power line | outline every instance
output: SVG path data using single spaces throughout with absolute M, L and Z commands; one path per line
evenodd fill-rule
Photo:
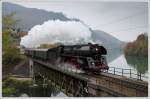
M 119 32 L 132 30 L 143 28 L 147 28 L 147 26 L 139 26 L 141 27 L 137 27 L 124 29 L 113 31 L 112 30 L 112 34 L 114 32 Z
M 147 12 L 145 11 L 141 11 L 143 12 L 139 12 L 134 14 L 133 15 L 122 18 L 118 19 L 119 20 L 114 20 L 105 24 L 100 25 L 101 27 L 105 27 L 104 26 L 112 24 L 117 23 L 121 21 L 129 19 L 133 17 L 137 17 L 138 16 L 143 15 L 143 13 Z

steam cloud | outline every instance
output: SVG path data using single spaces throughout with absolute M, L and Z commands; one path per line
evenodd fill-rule
M 72 44 L 83 43 L 92 42 L 91 38 L 91 34 L 92 34 L 88 27 L 83 24 L 83 23 L 75 21 L 65 21 L 55 20 L 50 20 L 46 22 L 45 22 L 41 25 L 37 25 L 32 28 L 28 33 L 29 34 L 21 38 L 20 46 L 21 45 L 25 47 L 30 48 L 41 46 L 39 45 L 43 44 L 52 44 L 59 43 L 68 44 Z

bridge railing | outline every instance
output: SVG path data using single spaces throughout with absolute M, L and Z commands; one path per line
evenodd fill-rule
M 148 80 L 148 77 L 140 72 L 136 72 L 135 70 L 131 69 L 126 69 L 114 67 L 109 67 L 109 70 L 108 71 L 104 71 L 115 75 L 125 76 L 131 78 L 135 78 L 139 80 Z
M 138 72 L 132 69 L 128 69 L 113 67 L 109 67 L 109 70 L 107 71 L 102 71 L 105 72 L 110 73 L 114 75 L 124 76 L 130 78 L 134 78 L 138 80 L 141 80 L 148 81 L 148 77 L 140 72 Z M 82 72 L 72 66 L 68 65 L 61 66 L 60 64 L 60 66 L 56 66 L 57 69 L 60 69 L 66 72 L 69 72 L 80 73 Z
M 130 78 L 134 78 L 138 80 L 142 80 L 147 81 L 148 79 L 148 77 L 140 72 L 138 72 L 132 69 L 128 69 L 113 67 L 109 67 L 109 70 L 107 71 L 103 71 L 106 72 L 110 73 L 114 75 L 124 76 Z M 76 69 L 72 67 L 68 68 L 68 66 L 66 66 L 62 68 L 64 71 L 71 72 L 79 73 L 80 72 Z

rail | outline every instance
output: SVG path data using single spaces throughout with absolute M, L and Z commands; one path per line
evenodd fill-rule
M 138 80 L 148 80 L 148 77 L 140 72 L 136 72 L 135 70 L 131 69 L 126 69 L 114 67 L 109 67 L 109 70 L 103 72 L 107 72 L 112 74 L 115 75 L 125 76 L 130 78 L 134 78 Z

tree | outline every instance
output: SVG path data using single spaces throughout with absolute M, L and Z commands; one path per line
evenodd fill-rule
M 148 36 L 144 34 L 140 34 L 134 42 L 129 42 L 125 48 L 124 52 L 125 52 L 126 55 L 140 56 L 144 56 L 147 57 L 148 55 Z
M 14 19 L 14 17 L 16 13 L 14 11 L 13 13 L 3 16 L 2 17 L 2 43 L 3 51 L 4 51 L 10 47 L 8 46 L 11 46 L 13 39 L 11 36 L 11 32 L 13 28 L 14 30 L 15 25 L 16 27 L 17 20 Z
M 14 29 L 16 25 L 17 22 L 18 21 L 14 19 L 14 17 L 16 14 L 16 12 L 11 12 L 13 13 L 3 16 L 2 17 L 2 30 L 5 30 Z
M 11 14 L 3 16 L 2 17 L 3 20 L 2 25 L 2 48 L 3 46 L 2 50 L 2 54 L 3 60 L 2 58 L 3 65 L 10 65 L 10 64 L 12 65 L 17 63 L 18 61 L 19 63 L 20 58 L 19 54 L 19 50 L 16 45 L 14 41 L 14 39 L 11 34 L 13 29 L 15 29 L 15 27 L 17 22 L 18 21 L 14 19 L 15 13 L 11 13 Z

